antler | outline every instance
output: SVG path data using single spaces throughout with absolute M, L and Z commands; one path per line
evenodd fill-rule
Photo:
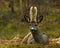
M 34 7 L 34 12 L 35 10 L 34 15 L 34 21 L 37 22 L 36 18 L 37 16 L 37 7 Z
M 36 22 L 37 11 L 37 7 L 35 7 L 31 6 L 30 11 L 30 22 L 35 21 Z
M 32 13 L 33 7 L 34 6 L 31 6 L 30 11 L 30 22 L 32 21 L 33 11 Z

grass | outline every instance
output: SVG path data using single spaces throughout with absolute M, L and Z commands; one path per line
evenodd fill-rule
M 23 22 L 21 22 L 21 18 L 20 18 L 20 15 L 19 12 L 17 12 L 13 14 L 11 13 L 10 9 L 8 9 L 7 7 L 3 6 L 0 8 L 0 39 L 11 39 L 14 38 L 18 33 L 20 37 L 23 38 L 29 32 L 29 24 L 28 23 L 23 23 Z M 59 15 L 58 13 L 55 14 L 55 13 L 50 13 L 49 15 L 45 15 L 43 21 L 39 24 L 40 25 L 40 31 L 43 31 L 46 32 L 49 35 L 50 38 L 56 38 L 56 37 L 60 36 L 60 25 L 58 24 L 58 21 L 56 21 L 58 19 L 58 15 Z M 60 45 L 57 44 L 50 44 L 50 45 L 39 45 L 39 44 L 22 44 L 22 45 L 21 44 L 0 44 L 0 48 L 60 48 Z M 4 16 L 4 17 L 1 16 Z M 5 18 L 4 18 L 5 17 Z M 56 21 L 56 22 L 55 21 Z
M 51 45 L 47 45 L 35 44 L 29 44 L 25 45 L 27 44 L 21 44 L 23 45 L 19 44 L 21 45 L 15 44 L 11 45 L 10 43 L 9 45 L 3 44 L 5 45 L 1 44 L 0 43 L 0 48 L 60 48 L 60 45 L 56 44 Z

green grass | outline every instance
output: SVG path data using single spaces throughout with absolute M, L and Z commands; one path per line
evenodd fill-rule
M 23 23 L 23 22 L 21 22 L 21 19 L 22 17 L 20 17 L 21 15 L 19 13 L 17 9 L 15 10 L 17 12 L 13 14 L 13 13 L 11 13 L 10 9 L 7 6 L 2 6 L 2 7 L 0 7 L 0 39 L 11 39 L 14 38 L 18 33 L 21 38 L 23 38 L 29 32 L 29 24 L 28 23 Z M 55 12 L 55 13 L 49 13 L 48 15 L 44 15 L 44 18 L 42 22 L 39 24 L 41 26 L 39 27 L 40 31 L 43 31 L 46 32 L 50 38 L 56 38 L 56 37 L 60 37 L 60 25 L 58 24 L 58 20 L 57 19 L 58 19 L 58 17 L 60 15 L 59 12 Z M 50 45 L 38 45 L 38 44 L 30 44 L 28 45 L 28 44 L 23 44 L 21 45 L 20 43 L 18 46 L 17 44 L 0 44 L 0 48 L 60 48 L 60 45 L 57 44 L 50 44 Z M 2 16 L 4 16 L 5 17 L 5 19 Z M 43 9 L 42 10 L 43 10 Z M 57 21 L 56 20 L 57 20 Z
M 6 45 L 0 44 L 0 48 L 60 48 L 60 45 L 56 44 L 51 45 L 47 45 L 35 44 L 21 44 L 23 45 L 19 44 L 21 45 L 14 44 L 10 44 L 8 45 L 4 44 Z

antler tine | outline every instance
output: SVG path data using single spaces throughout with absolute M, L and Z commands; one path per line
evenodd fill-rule
M 37 22 L 36 18 L 37 16 L 37 7 L 34 7 L 35 12 L 34 13 L 34 21 Z
M 32 13 L 33 7 L 34 6 L 31 6 L 30 11 L 30 22 L 32 21 L 33 11 Z

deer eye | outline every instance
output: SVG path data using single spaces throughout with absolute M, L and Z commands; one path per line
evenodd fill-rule
M 37 26 L 37 25 L 38 24 L 34 25 Z

